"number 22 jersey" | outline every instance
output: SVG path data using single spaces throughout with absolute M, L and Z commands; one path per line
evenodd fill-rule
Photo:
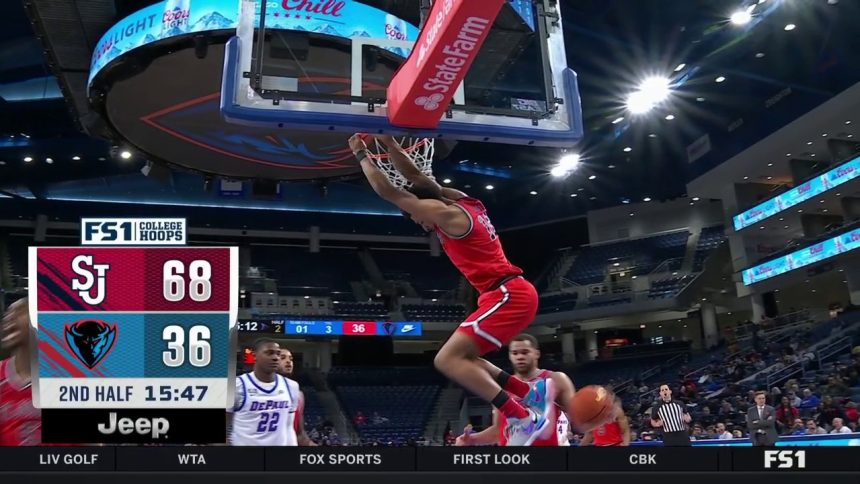
M 298 383 L 280 375 L 276 375 L 275 381 L 270 383 L 261 382 L 250 372 L 237 377 L 235 403 L 233 409 L 233 423 L 229 443 L 234 446 L 298 446 L 296 427 L 297 418 L 301 418 L 301 395 Z

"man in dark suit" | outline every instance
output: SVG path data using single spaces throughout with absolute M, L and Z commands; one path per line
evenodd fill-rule
M 755 401 L 755 406 L 750 407 L 747 413 L 747 424 L 750 436 L 753 446 L 774 446 L 778 438 L 778 434 L 775 426 L 776 418 L 776 414 L 775 410 L 772 406 L 766 405 L 766 396 L 765 392 L 757 392 L 754 397 Z

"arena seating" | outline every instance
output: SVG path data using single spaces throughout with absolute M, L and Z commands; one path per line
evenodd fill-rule
M 373 250 L 372 255 L 385 279 L 393 281 L 401 281 L 410 283 L 421 296 L 427 299 L 438 298 L 440 294 L 456 288 L 461 276 L 445 256 L 434 257 L 425 251 L 415 251 Z
M 675 296 L 692 280 L 692 276 L 688 275 L 682 276 L 675 276 L 665 279 L 653 281 L 649 290 L 648 299 L 658 299 L 671 298 Z
M 359 412 L 367 418 L 366 423 L 355 426 L 363 442 L 376 442 L 402 444 L 411 439 L 419 439 L 423 433 L 435 404 L 443 381 L 442 377 L 430 367 L 418 368 L 347 368 L 340 367 L 332 369 L 329 375 L 329 383 L 338 396 L 343 408 L 354 423 Z M 374 423 L 374 417 L 379 417 L 378 421 Z
M 364 302 L 360 303 L 346 302 L 339 302 L 333 305 L 333 309 L 336 315 L 346 318 L 376 320 L 389 320 L 390 316 L 384 304 L 380 302 Z
M 428 322 L 452 322 L 463 321 L 467 315 L 465 307 L 459 304 L 431 303 L 425 303 L 423 304 L 403 304 L 402 310 L 406 319 Z
M 544 313 L 564 311 L 569 311 L 575 309 L 578 299 L 578 293 L 561 293 L 540 297 L 539 308 L 539 312 Z
M 296 288 L 324 288 L 328 290 L 350 290 L 349 282 L 367 279 L 356 249 L 332 249 L 324 248 L 318 253 L 311 253 L 306 248 L 286 246 L 270 246 L 256 245 L 251 247 L 251 261 L 253 265 L 273 270 L 281 286 Z M 300 295 L 315 295 L 302 290 Z
M 629 292 L 625 292 L 621 293 L 614 293 L 589 296 L 588 303 L 588 307 L 604 307 L 622 304 L 626 304 L 632 302 L 633 295 Z
M 724 232 L 724 228 L 721 224 L 720 226 L 708 227 L 702 229 L 699 241 L 698 241 L 694 257 L 693 271 L 699 273 L 702 269 L 705 261 L 709 255 L 723 243 L 726 239 Z
M 647 274 L 657 267 L 661 262 L 671 259 L 683 258 L 690 232 L 682 231 L 639 239 L 631 240 L 584 248 L 581 253 L 575 260 L 566 277 L 579 284 L 590 284 L 603 281 L 607 272 L 607 266 L 613 261 L 620 261 L 630 268 L 632 274 L 637 275 Z M 667 268 L 674 271 L 680 265 L 679 261 L 672 267 Z

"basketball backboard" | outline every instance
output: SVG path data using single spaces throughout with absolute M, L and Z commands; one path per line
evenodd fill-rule
M 236 34 L 226 45 L 221 100 L 222 115 L 227 122 L 247 125 L 339 133 L 369 132 L 443 139 L 571 148 L 584 134 L 576 74 L 567 67 L 560 8 L 557 0 L 506 0 L 474 59 L 463 82 L 453 93 L 453 102 L 446 108 L 442 106 L 434 127 L 417 128 L 392 122 L 388 98 L 391 84 L 410 84 L 404 77 L 404 63 L 418 61 L 422 54 L 410 56 L 417 40 L 422 47 L 444 34 L 444 14 L 465 4 L 464 0 L 439 0 L 428 13 L 425 31 L 372 5 L 384 6 L 384 2 L 345 0 L 241 0 L 239 23 Z M 409 107 L 431 110 L 446 102 L 434 94 L 410 99 Z M 417 15 L 420 1 L 414 2 Z

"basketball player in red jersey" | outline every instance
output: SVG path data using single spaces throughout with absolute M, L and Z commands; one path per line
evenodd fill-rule
M 510 375 L 486 360 L 481 360 L 487 370 L 507 393 L 516 399 L 522 399 L 526 397 L 532 385 L 539 381 L 551 379 L 557 391 L 557 395 L 555 403 L 547 414 L 547 419 L 556 431 L 549 435 L 535 440 L 531 446 L 569 446 L 568 435 L 569 424 L 564 409 L 575 391 L 574 385 L 568 376 L 563 373 L 540 369 L 538 365 L 540 354 L 538 342 L 534 336 L 527 334 L 519 334 L 509 344 L 509 359 L 514 369 L 514 375 Z M 460 446 L 487 445 L 496 444 L 503 446 L 507 445 L 505 430 L 506 422 L 500 420 L 498 411 L 493 411 L 493 425 L 480 432 L 471 434 L 471 428 L 467 427 L 462 435 L 457 438 L 455 445 Z
M 296 431 L 298 446 L 317 446 L 317 444 L 310 439 L 306 431 L 304 421 L 304 414 L 305 400 L 304 393 L 300 391 L 300 401 L 294 421 L 294 430 Z M 293 357 L 291 351 L 285 348 L 281 348 L 279 355 L 279 364 L 277 372 L 281 375 L 288 378 L 292 378 L 294 368 Z
M 413 185 L 408 191 L 397 188 L 367 155 L 367 147 L 361 135 L 350 137 L 349 144 L 371 186 L 380 197 L 400 208 L 427 231 L 435 231 L 451 261 L 480 294 L 477 311 L 468 317 L 437 353 L 434 361 L 436 368 L 450 379 L 489 402 L 507 418 L 507 442 L 513 446 L 527 445 L 553 431 L 544 415 L 549 406 L 531 408 L 511 398 L 490 375 L 478 357 L 500 348 L 529 325 L 536 314 L 538 298 L 535 288 L 522 277 L 522 270 L 509 262 L 482 203 L 460 191 L 441 186 L 419 169 L 395 140 L 391 136 L 378 138 L 388 149 L 391 161 L 402 176 Z M 534 387 L 534 402 L 555 401 L 555 392 L 550 379 Z
M 0 344 L 11 352 L 11 356 L 0 363 L 0 446 L 33 446 L 41 444 L 41 412 L 33 407 L 30 374 L 29 318 L 27 298 L 22 298 L 10 305 L 0 324 Z
M 627 416 L 624 414 L 620 400 L 616 397 L 616 408 L 612 421 L 604 424 L 586 433 L 579 445 L 584 446 L 592 445 L 597 447 L 618 446 L 630 446 L 631 432 Z

